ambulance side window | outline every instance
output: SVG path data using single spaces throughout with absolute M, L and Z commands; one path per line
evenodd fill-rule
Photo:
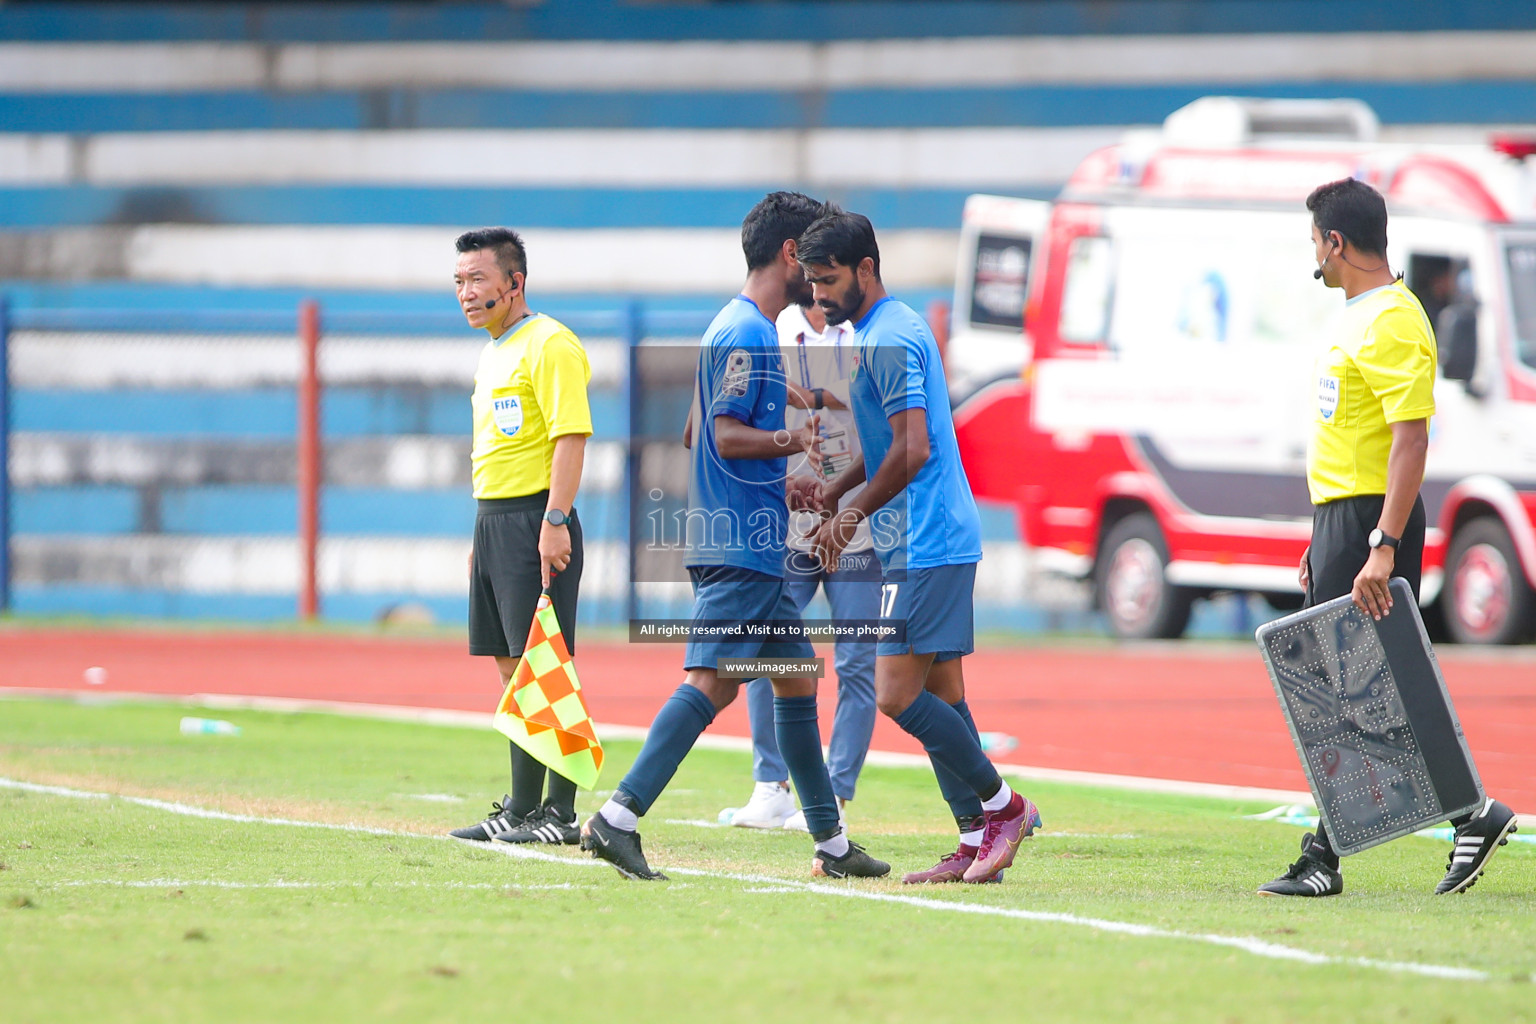
M 1059 324 L 1059 335 L 1062 341 L 1077 343 L 1097 343 L 1106 339 L 1113 291 L 1113 251 L 1110 239 L 1102 236 L 1083 236 L 1073 240 L 1069 248 Z
M 1032 244 L 1028 237 L 984 233 L 978 236 L 971 293 L 969 319 L 972 326 L 987 327 L 1003 327 L 1021 331 L 1024 325 L 1024 311 Z
M 1514 324 L 1516 350 L 1519 358 L 1528 367 L 1536 368 L 1536 242 L 1510 242 L 1507 251 L 1507 257 Z
M 1431 324 L 1438 326 L 1441 314 L 1447 307 L 1472 298 L 1467 260 L 1446 255 L 1413 253 L 1409 257 L 1405 283 L 1420 301 Z

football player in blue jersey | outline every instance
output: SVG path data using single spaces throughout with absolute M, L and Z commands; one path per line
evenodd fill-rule
M 719 674 L 721 659 L 812 658 L 815 652 L 803 637 L 765 636 L 739 630 L 740 625 L 801 622 L 783 577 L 788 510 L 786 484 L 787 457 L 816 449 L 815 420 L 799 435 L 786 430 L 787 386 L 774 318 L 791 302 L 809 302 L 811 289 L 797 260 L 796 237 L 822 213 L 822 204 L 798 193 L 774 192 L 758 203 L 743 220 L 742 243 L 749 271 L 742 291 L 719 312 L 702 339 L 696 378 L 697 425 L 691 446 L 685 563 L 695 590 L 684 680 L 654 719 L 640 754 L 611 797 L 582 828 L 582 847 L 634 880 L 666 877 L 648 867 L 637 826 L 716 713 L 734 699 L 742 681 Z M 802 803 L 814 846 L 812 874 L 834 877 L 880 877 L 891 869 L 848 840 L 841 824 L 821 746 L 814 677 L 773 679 L 775 736 Z
M 1035 804 L 1010 789 L 987 758 L 965 700 L 961 658 L 973 651 L 973 585 L 981 552 L 979 515 L 959 457 L 941 358 L 929 327 L 913 309 L 886 294 L 880 275 L 880 257 L 873 228 L 868 218 L 830 206 L 799 238 L 798 256 L 828 323 L 853 323 L 857 358 L 850 386 L 853 415 L 863 450 L 863 472 L 844 472 L 820 494 L 823 511 L 831 513 L 814 542 L 821 562 L 831 573 L 858 526 L 868 519 L 882 568 L 881 625 L 893 631 L 876 646 L 876 706 L 924 745 L 960 832 L 960 846 L 929 869 L 905 875 L 906 883 L 992 882 L 1012 863 L 1021 842 L 1041 824 Z M 867 479 L 867 487 L 838 507 L 852 486 Z

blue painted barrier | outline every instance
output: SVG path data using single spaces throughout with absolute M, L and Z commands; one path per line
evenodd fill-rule
M 407 90 L 308 93 L 248 92 L 192 93 L 0 94 L 0 121 L 9 131 L 88 133 L 114 131 L 498 129 L 756 129 L 974 127 L 1054 127 L 1154 125 L 1192 101 L 1211 94 L 1283 98 L 1349 97 L 1364 100 L 1385 124 L 1528 123 L 1536 106 L 1536 82 L 1525 80 L 1398 81 L 1315 80 L 1302 82 L 1244 83 L 1219 82 L 1139 85 L 1012 85 L 992 87 L 858 88 L 812 92 L 745 90 L 714 93 L 694 91 L 576 91 L 565 93 L 497 89 Z
M 575 0 L 527 5 L 481 0 L 474 2 L 408 3 L 229 3 L 225 4 L 33 2 L 0 6 L 0 39 L 66 42 L 192 41 L 319 42 L 554 40 L 782 40 L 814 36 L 823 40 L 1021 35 L 1081 35 L 1167 33 L 1349 32 L 1536 28 L 1536 7 L 1523 0 L 1487 0 L 1458 6 L 1434 0 L 1399 0 L 1389 6 L 1367 0 L 1040 0 L 854 0 L 833 4 L 808 0 L 747 0 L 717 4 Z
M 147 436 L 269 438 L 293 437 L 297 413 L 294 389 L 275 387 L 233 390 L 122 389 L 112 390 L 16 389 L 14 393 L 13 430 L 39 432 L 130 434 Z M 340 387 L 325 388 L 321 411 L 323 436 L 330 438 L 416 434 L 467 436 L 470 430 L 469 388 Z M 624 436 L 623 411 L 611 402 L 593 401 L 594 434 L 599 437 Z

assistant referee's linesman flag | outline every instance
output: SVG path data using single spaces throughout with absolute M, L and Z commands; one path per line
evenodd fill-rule
M 541 596 L 519 664 L 499 703 L 494 718 L 494 727 L 547 767 L 589 790 L 595 787 L 603 762 L 603 750 L 580 692 L 581 687 L 555 611 L 547 593 Z

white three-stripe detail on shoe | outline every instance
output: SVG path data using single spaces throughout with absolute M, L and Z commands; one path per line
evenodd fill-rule
M 1314 873 L 1304 878 L 1303 882 L 1313 889 L 1316 894 L 1320 895 L 1325 891 L 1328 886 L 1319 873 Z

